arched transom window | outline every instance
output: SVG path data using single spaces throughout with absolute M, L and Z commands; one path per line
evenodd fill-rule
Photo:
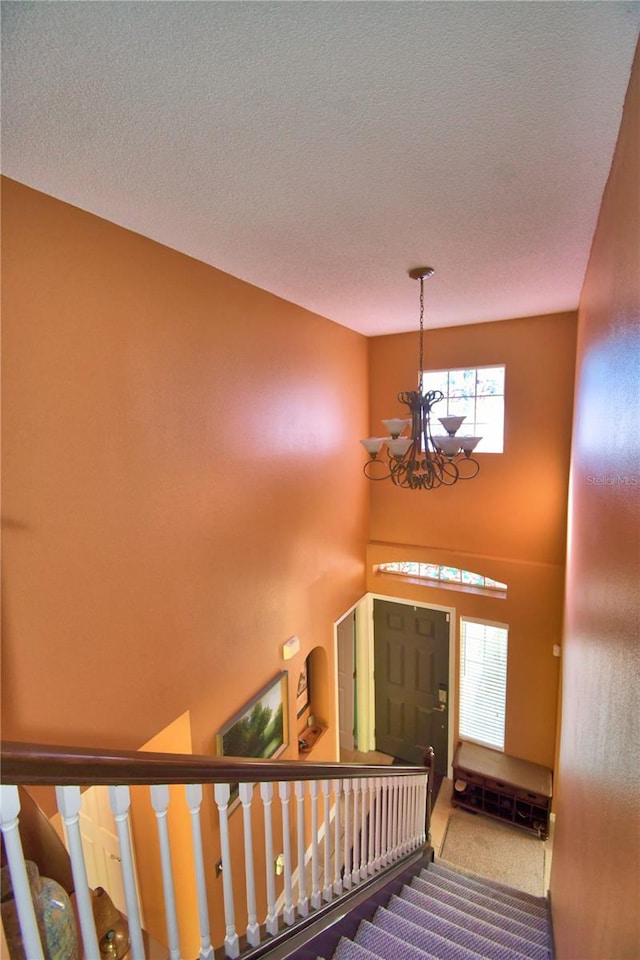
M 492 592 L 507 593 L 507 584 L 476 572 L 449 566 L 411 561 L 397 561 L 378 565 L 378 572 L 422 580 L 432 584 L 436 582 L 445 585 L 456 586 L 462 589 L 468 588 L 484 590 Z

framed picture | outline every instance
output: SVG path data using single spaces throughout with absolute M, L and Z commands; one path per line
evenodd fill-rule
M 216 751 L 219 756 L 273 759 L 282 753 L 289 744 L 287 687 L 288 671 L 282 671 L 261 690 L 236 714 L 223 726 L 216 736 Z
M 304 662 L 298 681 L 296 697 L 296 710 L 298 718 L 310 704 L 310 691 L 309 668 L 309 658 L 307 657 Z

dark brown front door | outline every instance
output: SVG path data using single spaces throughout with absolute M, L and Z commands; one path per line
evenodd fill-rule
M 444 612 L 387 601 L 374 600 L 374 643 L 376 746 L 378 750 L 411 763 L 422 763 L 425 746 L 432 746 L 435 752 L 437 773 L 447 776 L 449 635 L 449 615 Z

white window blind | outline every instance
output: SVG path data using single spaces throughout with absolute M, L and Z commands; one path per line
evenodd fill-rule
M 461 618 L 460 710 L 460 737 L 494 748 L 504 750 L 508 633 L 506 625 L 490 624 Z

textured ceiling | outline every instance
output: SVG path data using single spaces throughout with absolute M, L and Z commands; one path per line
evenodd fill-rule
M 613 153 L 640 22 L 640 2 L 460 2 L 348 2 L 251 2 L 9 2 L 3 4 L 2 169 L 7 175 L 184 252 L 345 325 L 373 336 L 417 327 L 417 284 L 406 277 L 407 268 L 427 262 L 437 269 L 427 288 L 428 324 L 460 324 L 575 309 Z

